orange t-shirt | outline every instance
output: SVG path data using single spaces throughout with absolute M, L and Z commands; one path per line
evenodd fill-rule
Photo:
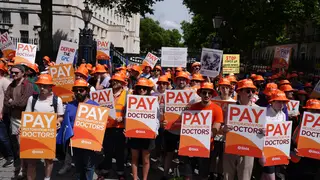
M 200 110 L 198 111 L 205 110 L 212 110 L 212 124 L 215 123 L 222 123 L 224 122 L 223 117 L 223 112 L 221 108 L 221 107 L 216 104 L 212 102 L 211 103 L 211 104 L 207 106 L 204 106 L 200 103 L 202 102 L 197 102 L 199 103 L 196 103 L 192 105 L 191 106 L 188 110 Z

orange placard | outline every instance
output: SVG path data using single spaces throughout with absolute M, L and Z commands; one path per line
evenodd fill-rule
M 227 133 L 226 137 L 225 152 L 231 154 L 261 158 L 262 157 L 263 145 L 264 140 L 262 136 L 258 136 L 258 132 L 265 127 L 266 117 L 266 108 L 262 107 L 251 106 L 237 105 L 230 104 L 228 107 L 227 125 L 232 127 L 231 131 Z
M 266 134 L 264 142 L 264 150 L 263 148 L 264 156 L 267 162 L 263 165 L 265 166 L 286 165 L 289 163 L 290 150 L 291 138 L 292 127 L 292 123 L 291 121 L 283 122 L 272 122 L 272 120 L 266 124 Z
M 22 112 L 21 128 L 20 145 L 20 158 L 35 159 L 55 159 L 56 143 L 56 127 L 57 115 L 54 113 L 27 112 Z
M 104 107 L 101 107 L 84 103 L 80 103 L 77 110 L 76 117 L 73 130 L 75 135 L 71 138 L 72 142 L 71 142 L 73 147 L 97 151 L 101 151 L 107 122 L 108 119 L 109 109 Z
M 204 110 L 202 111 L 187 111 L 183 112 L 182 117 L 181 134 L 180 138 L 179 151 L 179 155 L 184 156 L 195 157 L 199 157 L 210 158 L 210 150 L 212 122 L 212 110 Z
M 73 64 L 60 64 L 58 65 L 50 66 L 49 68 L 49 72 L 53 79 L 53 81 L 55 85 L 53 88 L 53 91 L 55 95 L 59 96 L 62 100 L 64 102 L 69 102 L 73 100 L 73 94 L 72 89 L 74 82 L 75 77 L 74 74 L 74 69 L 72 65 Z
M 156 135 L 158 117 L 157 116 L 159 106 L 158 99 L 157 97 L 151 96 L 128 95 L 127 97 L 127 101 L 126 122 L 126 137 L 139 138 L 155 139 Z
M 298 145 L 297 147 L 298 151 L 298 155 L 303 157 L 307 157 L 320 160 L 320 140 L 319 136 L 320 130 L 320 114 L 312 113 L 308 112 L 304 112 L 300 130 L 300 134 L 298 140 Z
M 288 69 L 289 67 L 290 58 L 291 58 L 292 47 L 286 46 L 278 46 L 276 47 L 275 48 L 274 59 L 272 64 L 272 68 L 273 70 L 278 69 Z

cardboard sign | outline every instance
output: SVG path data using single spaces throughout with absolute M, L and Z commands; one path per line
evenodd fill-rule
M 312 158 L 320 160 L 320 134 L 319 136 L 320 128 L 320 114 L 311 113 L 309 112 L 304 112 L 302 121 L 298 140 L 298 144 L 297 148 L 299 153 L 298 154 L 299 156 Z
M 284 69 L 284 70 L 288 69 L 289 65 L 289 62 L 291 57 L 291 53 L 292 47 L 286 46 L 279 46 L 275 47 L 274 59 L 272 64 L 272 68 L 273 70 L 278 69 Z
M 3 57 L 11 59 L 15 56 L 15 48 L 16 50 L 15 46 L 12 41 L 7 32 L 6 32 L 0 35 L 0 48 L 2 52 L 3 56 Z
M 311 94 L 310 97 L 311 98 L 317 99 L 320 98 L 320 80 L 319 80 L 315 87 L 314 88 L 314 89 Z
M 290 151 L 291 138 L 292 128 L 292 123 L 291 121 L 281 122 L 272 122 L 272 120 L 266 124 L 266 134 L 264 142 L 264 148 L 263 150 L 266 161 L 265 166 L 286 165 L 289 163 Z
M 56 64 L 73 64 L 74 59 L 78 46 L 78 44 L 67 41 L 65 41 L 61 40 L 58 53 L 57 55 Z
M 114 99 L 112 88 L 107 88 L 109 89 L 106 89 L 90 92 L 91 101 L 92 100 L 98 103 L 100 106 L 109 108 L 109 118 L 112 118 L 114 121 L 116 118 L 116 113 Z
M 17 43 L 17 47 L 15 57 L 15 63 L 30 64 L 30 63 L 33 64 L 35 63 L 37 49 L 37 45 L 21 43 Z
M 210 77 L 214 77 L 218 76 L 220 72 L 223 55 L 223 51 L 214 49 L 202 48 L 201 61 L 201 68 L 200 73 L 205 76 Z
M 212 100 L 212 102 L 213 102 L 219 106 L 220 106 L 223 112 L 224 116 L 225 117 L 229 116 L 228 115 L 228 108 L 229 104 L 236 104 L 236 102 L 233 102 L 221 100 Z M 228 118 L 223 118 L 226 120 Z M 225 124 L 228 122 L 224 122 Z
M 159 59 L 158 57 L 153 54 L 149 52 L 145 58 L 142 63 L 142 66 L 147 65 L 151 66 L 153 69 L 154 67 L 158 61 Z
M 96 58 L 100 60 L 109 60 L 110 58 L 110 45 L 111 43 L 107 41 L 99 40 L 97 40 L 97 53 Z
M 187 62 L 188 50 L 187 48 L 166 47 L 162 47 L 161 52 L 161 67 L 185 67 L 187 66 Z
M 73 94 L 72 89 L 74 82 L 75 77 L 74 76 L 74 69 L 72 65 L 73 64 L 61 64 L 59 65 L 50 66 L 49 69 L 49 73 L 52 77 L 53 81 L 55 85 L 53 88 L 53 91 L 55 95 L 59 96 L 62 100 L 64 102 L 69 102 L 73 100 Z
M 54 159 L 56 155 L 56 129 L 57 115 L 54 113 L 50 113 L 28 112 L 22 112 L 21 126 L 20 145 L 20 158 L 41 159 Z
M 157 114 L 159 106 L 158 99 L 157 97 L 151 96 L 128 95 L 127 98 L 126 124 L 126 137 L 139 138 L 156 139 L 157 123 L 158 119 Z
M 287 104 L 288 114 L 294 116 L 298 116 L 300 114 L 299 109 L 300 101 L 292 100 L 290 100 Z
M 229 74 L 233 73 L 235 74 L 240 73 L 240 55 L 238 54 L 224 54 L 223 57 L 223 74 Z
M 204 110 L 202 111 L 187 111 L 183 112 L 182 117 L 181 133 L 180 137 L 179 152 L 178 154 L 182 156 L 196 157 L 200 157 L 209 158 L 210 156 L 210 146 L 212 123 L 212 110 Z
M 167 122 L 168 120 L 168 123 L 165 128 L 165 129 L 170 130 L 180 130 L 181 126 L 181 115 L 183 111 L 188 110 L 192 102 L 195 98 L 195 91 L 193 90 L 166 90 L 165 95 L 165 110 L 164 117 Z
M 227 125 L 232 126 L 233 129 L 227 133 L 226 138 L 225 152 L 231 154 L 255 157 L 260 158 L 262 157 L 263 145 L 264 140 L 263 137 L 258 135 L 261 129 L 265 128 L 266 116 L 266 108 L 262 107 L 250 106 L 235 105 L 231 104 L 228 108 Z
M 101 151 L 108 117 L 109 112 L 108 108 L 91 105 L 90 104 L 80 103 L 77 110 L 76 117 L 74 124 L 74 136 L 71 138 L 73 147 L 97 151 Z

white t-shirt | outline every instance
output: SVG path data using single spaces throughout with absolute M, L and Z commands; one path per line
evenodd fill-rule
M 110 82 L 109 82 L 111 78 L 109 74 L 103 79 L 102 83 L 101 81 L 101 86 L 105 87 L 103 88 L 108 88 L 110 84 Z
M 267 123 L 278 122 L 285 122 L 286 120 L 286 116 L 284 112 L 282 111 L 276 112 L 271 106 L 267 108 L 266 118 L 267 122 L 266 120 Z
M 53 96 L 49 96 L 46 100 L 40 100 L 38 97 L 38 101 L 37 99 L 34 109 L 34 112 L 42 112 L 51 113 L 55 113 L 53 103 Z M 57 107 L 57 114 L 60 115 L 64 115 L 64 109 L 62 100 L 59 96 L 58 98 Z M 30 96 L 28 100 L 28 101 L 25 112 L 32 112 L 32 104 L 33 96 Z

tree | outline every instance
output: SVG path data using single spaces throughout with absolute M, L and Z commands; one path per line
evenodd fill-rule
M 160 49 L 164 46 L 173 47 L 177 47 L 181 46 L 180 42 L 182 37 L 178 30 L 176 29 L 170 30 L 166 30 L 160 26 L 160 23 L 150 18 L 142 18 L 140 22 L 140 38 L 141 42 L 140 45 L 141 51 L 146 53 L 149 52 L 156 51 Z
M 52 34 L 53 34 L 52 25 L 53 18 L 52 15 L 52 0 L 41 0 L 41 14 L 39 14 L 39 16 L 41 23 L 40 39 L 41 53 L 40 51 L 41 60 L 43 56 L 52 56 L 53 43 Z

